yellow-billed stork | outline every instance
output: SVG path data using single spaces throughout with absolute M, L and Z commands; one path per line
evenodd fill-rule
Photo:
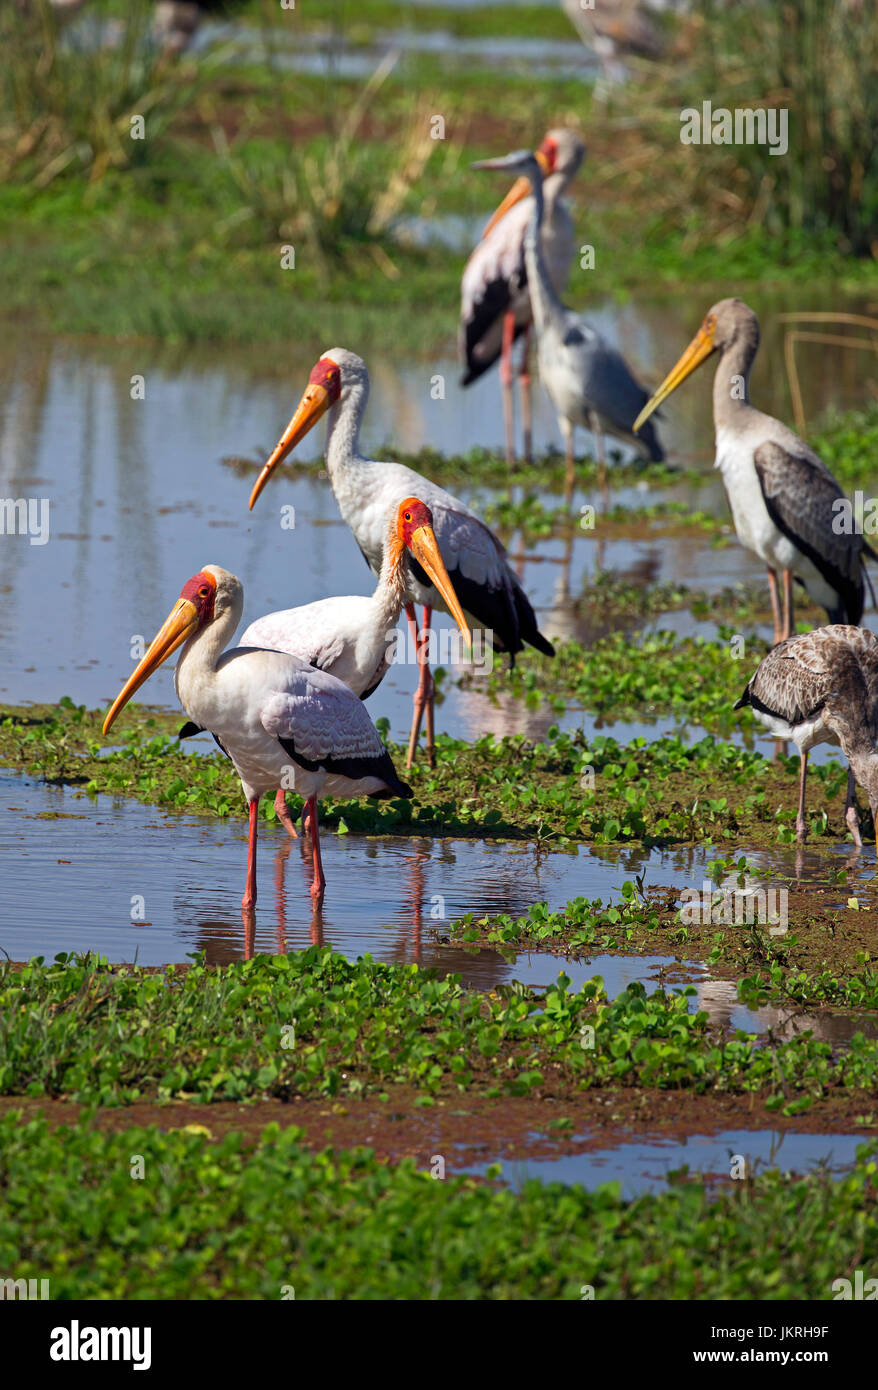
M 439 549 L 430 509 L 417 497 L 407 497 L 391 512 L 385 536 L 383 558 L 376 589 L 372 595 L 333 596 L 301 606 L 268 614 L 247 626 L 239 645 L 285 651 L 345 682 L 362 700 L 368 699 L 385 677 L 393 657 L 396 626 L 404 604 L 409 574 L 408 556 L 416 561 L 434 585 L 469 647 L 472 639 Z M 284 791 L 279 788 L 275 804 L 278 816 L 291 834 L 295 834 Z
M 182 646 L 174 679 L 179 701 L 190 720 L 210 732 L 235 765 L 249 806 L 249 843 L 246 885 L 241 907 L 251 911 L 256 904 L 256 855 L 258 804 L 262 795 L 283 785 L 291 786 L 307 802 L 314 854 L 313 898 L 322 899 L 325 884 L 320 853 L 317 799 L 320 794 L 343 799 L 362 796 L 410 798 L 412 790 L 398 779 L 390 757 L 359 697 L 344 682 L 287 653 L 247 647 L 225 650 L 241 619 L 244 591 L 238 578 L 217 565 L 207 565 L 183 586 L 180 597 L 105 717 L 103 732 L 107 734 L 125 704 L 159 666 Z
M 499 158 L 476 162 L 473 168 L 519 172 L 520 181 L 532 190 L 523 240 L 523 255 L 536 340 L 541 380 L 554 404 L 565 445 L 567 499 L 572 496 L 574 477 L 573 435 L 576 426 L 588 428 L 594 435 L 601 488 L 606 491 L 606 462 L 603 435 L 606 431 L 634 446 L 640 454 L 657 463 L 663 460 L 664 452 L 652 423 L 639 438 L 633 431 L 634 419 L 647 401 L 648 393 L 635 378 L 624 358 L 585 318 L 566 308 L 560 299 L 551 270 L 545 259 L 543 229 L 546 207 L 544 165 L 537 152 L 522 150 Z
M 725 298 L 712 306 L 693 340 L 640 413 L 634 427 L 638 431 L 655 409 L 702 363 L 715 353 L 720 354 L 713 387 L 713 408 L 716 442 L 716 466 L 721 472 L 738 539 L 767 565 L 776 643 L 794 634 L 792 576 L 803 586 L 813 600 L 826 609 L 831 624 L 859 623 L 863 612 L 865 569 L 862 552 L 875 556 L 855 527 L 846 525 L 844 492 L 817 454 L 782 422 L 758 410 L 750 401 L 749 378 L 760 340 L 757 314 L 738 298 Z M 777 573 L 783 574 L 784 614 L 781 618 Z
M 524 249 L 525 234 L 532 215 L 529 179 L 519 178 L 491 217 L 480 240 L 467 261 L 462 278 L 458 352 L 465 369 L 461 384 L 467 386 L 476 380 L 500 357 L 500 365 L 507 461 L 514 462 L 515 453 L 512 384 L 512 349 L 515 339 L 525 334 L 519 374 L 525 459 L 530 462 L 532 451 L 529 357 L 529 337 L 532 314 Z M 569 128 L 550 129 L 535 155 L 544 176 L 544 214 L 539 235 L 546 271 L 556 292 L 564 292 L 576 246 L 573 220 L 563 194 L 585 158 L 585 143 Z
M 492 646 L 509 654 L 510 664 L 527 643 L 547 655 L 555 655 L 551 643 L 539 632 L 534 611 L 507 559 L 505 548 L 491 530 L 459 499 L 401 463 L 369 461 L 359 452 L 359 434 L 369 395 L 369 375 L 364 360 L 349 350 L 334 347 L 323 354 L 310 373 L 309 383 L 294 414 L 252 489 L 249 504 L 251 510 L 274 469 L 328 411 L 328 423 L 325 459 L 331 485 L 342 515 L 374 573 L 381 574 L 387 537 L 387 517 L 406 497 L 417 496 L 429 507 L 441 557 L 469 626 L 488 633 Z M 434 748 L 433 683 L 426 657 L 433 608 L 446 608 L 445 600 L 415 556 L 409 558 L 405 597 L 406 614 L 418 646 L 420 672 L 406 764 L 411 765 L 425 711 L 427 755 L 432 765 Z M 423 604 L 423 627 L 418 635 L 414 603 Z

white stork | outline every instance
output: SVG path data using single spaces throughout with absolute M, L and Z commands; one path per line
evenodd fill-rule
M 461 385 L 466 386 L 476 380 L 500 357 L 507 461 L 514 462 L 515 454 L 512 388 L 512 345 L 521 334 L 525 336 L 519 372 L 525 459 L 530 462 L 532 450 L 529 357 L 529 336 L 532 317 L 524 252 L 524 238 L 533 211 L 529 180 L 520 177 L 492 216 L 468 260 L 462 277 L 459 351 L 465 370 Z M 574 223 L 563 194 L 585 157 L 585 144 L 570 129 L 560 128 L 549 131 L 535 155 L 545 176 L 544 194 L 545 214 L 541 231 L 541 245 L 545 266 L 557 293 L 565 288 L 576 245 Z
M 401 463 L 368 461 L 359 451 L 359 434 L 369 395 L 369 375 L 364 361 L 352 351 L 334 347 L 323 354 L 310 373 L 309 383 L 292 418 L 252 489 L 249 504 L 251 509 L 274 469 L 325 413 L 329 411 L 325 458 L 331 485 L 342 515 L 374 573 L 382 573 L 388 514 L 406 498 L 417 495 L 430 509 L 441 556 L 469 627 L 488 631 L 494 646 L 514 657 L 527 643 L 549 656 L 555 649 L 538 630 L 535 613 L 496 536 L 462 501 Z M 444 599 L 414 556 L 409 561 L 405 597 L 406 614 L 417 645 L 420 671 L 407 762 L 411 766 L 425 710 L 427 758 L 432 766 L 434 744 L 433 683 L 426 657 L 433 608 L 445 608 Z M 423 604 L 423 627 L 418 635 L 414 603 Z
M 246 887 L 241 907 L 252 911 L 256 902 L 256 853 L 258 806 L 261 795 L 282 785 L 289 786 L 307 801 L 315 862 L 311 894 L 319 903 L 325 888 L 319 842 L 317 797 L 412 797 L 411 789 L 399 780 L 389 755 L 358 696 L 340 680 L 287 653 L 244 647 L 225 649 L 239 623 L 244 603 L 241 581 L 217 565 L 207 565 L 184 585 L 180 598 L 108 712 L 102 728 L 105 736 L 128 700 L 158 666 L 182 646 L 175 676 L 175 689 L 189 719 L 210 732 L 235 765 L 249 806 L 249 843 Z
M 390 666 L 397 623 L 404 604 L 409 574 L 407 555 L 411 555 L 429 577 L 458 626 L 468 647 L 472 639 L 439 550 L 430 509 L 417 497 L 407 497 L 391 512 L 385 534 L 383 558 L 377 586 L 372 596 L 331 597 L 261 617 L 246 628 L 239 645 L 286 652 L 342 680 L 364 701 L 378 688 Z M 275 804 L 278 817 L 293 836 L 295 832 L 283 788 L 278 789 Z
M 862 536 L 845 527 L 844 510 L 847 506 L 842 489 L 815 452 L 785 425 L 755 408 L 750 401 L 749 378 L 760 340 L 757 315 L 738 298 L 726 298 L 713 305 L 692 342 L 638 416 L 634 429 L 640 429 L 649 416 L 699 365 L 717 351 L 720 355 L 713 387 L 713 406 L 716 440 L 716 467 L 721 471 L 738 539 L 767 565 L 776 643 L 794 634 L 792 576 L 826 610 L 831 623 L 859 623 L 864 609 L 864 553 L 875 555 Z M 785 616 L 781 617 L 777 573 L 783 574 Z
M 776 737 L 796 743 L 801 761 L 796 833 L 800 843 L 806 839 L 805 792 L 808 752 L 820 743 L 839 745 L 850 763 L 845 818 L 856 847 L 862 846 L 854 800 L 855 780 L 866 790 L 878 838 L 878 754 L 875 750 L 878 739 L 878 641 L 870 631 L 853 625 L 830 625 L 781 642 L 763 659 L 734 708 L 750 706 L 758 720 Z
M 661 462 L 665 456 L 653 426 L 639 438 L 632 430 L 635 418 L 646 402 L 648 393 L 636 380 L 620 352 L 610 344 L 583 317 L 566 308 L 560 300 L 553 277 L 544 257 L 542 231 L 546 206 L 543 167 L 535 152 L 519 151 L 506 156 L 474 163 L 476 169 L 519 171 L 521 181 L 532 189 L 528 220 L 524 228 L 523 253 L 536 338 L 541 379 L 554 405 L 565 444 L 567 498 L 572 495 L 574 476 L 573 433 L 577 425 L 589 428 L 594 434 L 601 486 L 606 491 L 606 464 L 603 435 L 606 431 L 630 444 L 651 461 Z

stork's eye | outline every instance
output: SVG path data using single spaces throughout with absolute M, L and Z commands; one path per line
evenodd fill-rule
M 210 590 L 208 586 L 202 586 L 198 592 L 200 598 L 206 599 L 209 595 Z
M 404 520 L 408 522 L 412 521 L 412 516 L 410 512 L 406 512 L 404 516 Z

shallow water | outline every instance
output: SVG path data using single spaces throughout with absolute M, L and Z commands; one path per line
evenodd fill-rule
M 332 593 L 368 593 L 374 581 L 339 513 L 325 477 L 273 482 L 251 516 L 246 507 L 251 482 L 221 464 L 225 456 L 265 457 L 285 425 L 324 342 L 291 349 L 283 370 L 247 352 L 169 351 L 158 345 L 80 345 L 11 334 L 0 348 L 0 497 L 49 498 L 49 542 L 31 545 L 28 536 L 8 536 L 0 550 L 0 698 L 13 703 L 70 697 L 93 706 L 111 700 L 131 668 L 132 637 L 151 636 L 189 575 L 212 560 L 239 574 L 245 582 L 245 619 Z M 598 531 L 534 543 L 522 560 L 514 537 L 509 546 L 548 635 L 588 637 L 589 623 L 571 604 L 595 569 L 615 569 L 637 585 L 667 581 L 707 589 L 764 580 L 756 561 L 736 543 L 716 550 L 705 536 L 600 539 Z M 377 456 L 385 439 L 412 451 L 428 443 L 448 452 L 501 445 L 502 429 L 498 384 L 493 374 L 462 392 L 452 357 L 397 367 L 380 354 L 371 358 L 373 389 L 362 442 Z M 654 380 L 692 328 L 687 306 L 603 305 L 592 314 Z M 725 506 L 717 479 L 710 472 L 709 392 L 706 380 L 680 391 L 665 427 L 668 439 L 696 447 L 709 475 L 709 487 L 661 489 L 700 508 Z M 438 728 L 470 737 L 483 728 L 539 733 L 543 718 L 516 703 L 491 708 L 480 694 L 450 690 L 438 716 Z M 831 356 L 805 372 L 806 398 L 814 415 L 827 403 L 855 404 L 858 392 L 844 362 Z M 399 665 L 370 703 L 370 713 L 390 717 L 393 735 L 403 735 L 409 725 L 414 671 Z M 786 414 L 785 391 L 769 320 L 756 377 L 766 405 Z M 557 427 L 547 400 L 535 391 L 535 444 L 558 441 Z M 172 674 L 165 669 L 151 680 L 145 697 L 173 707 Z M 428 381 L 437 370 L 446 376 L 446 401 L 431 400 Z M 323 448 L 322 426 L 300 447 L 303 458 L 317 457 Z M 689 615 L 674 614 L 667 622 L 680 632 L 705 629 Z M 295 530 L 281 530 L 281 507 L 295 506 Z M 145 400 L 131 399 L 133 375 L 144 376 Z M 647 495 L 626 485 L 621 501 L 638 505 Z M 575 501 L 597 500 L 580 491 Z
M 687 1167 L 691 1176 L 729 1180 L 735 1160 L 745 1159 L 748 1173 L 777 1168 L 780 1172 L 802 1175 L 821 1167 L 838 1176 L 852 1169 L 858 1148 L 869 1135 L 817 1134 L 763 1130 L 728 1130 L 712 1136 L 696 1135 L 686 1138 L 627 1143 L 552 1159 L 480 1158 L 462 1167 L 451 1165 L 446 1170 L 450 1177 L 462 1172 L 483 1176 L 491 1163 L 499 1163 L 501 1179 L 518 1189 L 528 1179 L 579 1185 L 592 1189 L 611 1181 L 620 1182 L 624 1199 L 663 1189 L 670 1174 Z
M 312 869 L 307 843 L 290 841 L 278 826 L 260 826 L 256 933 L 245 931 L 239 907 L 246 864 L 246 822 L 226 822 L 164 812 L 127 798 L 97 797 L 9 773 L 0 775 L 0 947 L 14 959 L 92 949 L 114 960 L 154 965 L 185 961 L 192 951 L 204 950 L 210 963 L 229 962 L 259 951 L 300 950 L 316 940 L 354 959 L 367 953 L 378 959 L 460 972 L 465 984 L 484 989 L 513 980 L 544 988 L 563 970 L 577 990 L 584 980 L 600 973 L 612 995 L 636 978 L 655 989 L 660 971 L 673 984 L 676 963 L 663 957 L 624 958 L 598 954 L 585 963 L 523 951 L 476 951 L 447 943 L 450 924 L 466 916 L 525 915 L 533 903 L 544 901 L 555 911 L 576 897 L 617 901 L 625 881 L 641 875 L 645 884 L 702 890 L 716 849 L 645 850 L 638 846 L 580 847 L 577 853 L 538 854 L 530 843 L 342 835 L 325 828 L 321 841 L 327 888 L 323 911 L 313 915 L 309 893 Z M 705 969 L 685 968 L 696 989 L 691 1008 L 703 1008 L 723 1027 L 758 1030 L 786 1027 L 776 1011 L 749 1011 L 738 1005 L 727 982 L 711 980 Z M 751 856 L 761 884 L 769 888 L 780 874 L 826 879 L 826 855 L 784 848 Z M 840 845 L 831 860 L 848 866 L 850 891 L 875 875 L 869 853 L 856 862 Z

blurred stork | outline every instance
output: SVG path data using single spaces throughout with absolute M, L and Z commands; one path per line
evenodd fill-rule
M 500 364 L 507 462 L 514 463 L 515 447 L 512 384 L 512 346 L 517 337 L 525 335 L 519 373 L 525 460 L 530 461 L 532 453 L 529 344 L 532 316 L 524 251 L 524 237 L 533 212 L 529 180 L 519 178 L 489 220 L 481 239 L 469 257 L 462 277 L 459 351 L 465 370 L 461 384 L 466 387 L 479 378 L 500 356 Z M 547 272 L 556 291 L 563 291 L 575 251 L 575 232 L 571 214 L 562 195 L 585 158 L 585 145 L 578 135 L 567 128 L 551 129 L 534 155 L 545 176 L 541 246 Z
M 430 509 L 439 552 L 469 627 L 488 631 L 493 645 L 513 658 L 527 643 L 547 655 L 555 655 L 551 643 L 539 632 L 534 611 L 496 536 L 462 501 L 401 463 L 369 461 L 359 451 L 359 434 L 369 395 L 369 375 L 364 360 L 349 350 L 334 348 L 324 353 L 310 372 L 309 383 L 292 418 L 252 489 L 249 504 L 251 510 L 272 472 L 325 413 L 329 412 L 325 459 L 331 485 L 342 515 L 374 573 L 381 574 L 387 538 L 387 516 L 407 498 L 418 497 Z M 409 561 L 405 592 L 405 611 L 416 645 L 420 670 L 407 761 L 411 766 L 424 714 L 428 762 L 434 763 L 434 688 L 427 657 L 433 608 L 446 609 L 446 600 L 414 555 Z M 418 634 L 414 603 L 423 604 L 423 626 Z
M 107 714 L 102 728 L 105 736 L 129 699 L 161 664 L 182 646 L 174 685 L 184 711 L 193 722 L 212 733 L 237 770 L 249 807 L 249 840 L 247 878 L 242 908 L 252 910 L 256 902 L 256 857 L 258 806 L 261 796 L 283 784 L 290 787 L 306 800 L 312 836 L 314 873 L 311 895 L 320 902 L 326 885 L 320 853 L 317 796 L 352 798 L 362 796 L 410 798 L 412 790 L 399 780 L 388 753 L 358 696 L 344 682 L 290 654 L 245 647 L 225 650 L 242 616 L 244 588 L 236 577 L 217 565 L 208 565 L 185 584 L 179 599 Z
M 784 424 L 756 409 L 750 402 L 749 381 L 760 339 L 757 315 L 738 298 L 727 298 L 712 305 L 691 343 L 638 416 L 634 428 L 639 431 L 655 409 L 706 359 L 720 353 L 713 389 L 713 408 L 716 438 L 716 467 L 721 471 L 738 539 L 767 565 L 776 643 L 794 635 L 792 580 L 794 576 L 816 603 L 825 608 L 831 624 L 859 624 L 863 612 L 865 568 L 862 552 L 876 556 L 853 524 L 846 525 L 844 511 L 849 506 L 839 485 L 817 454 Z M 780 611 L 778 573 L 783 575 L 784 615 Z
M 857 780 L 866 790 L 878 835 L 878 753 L 874 750 L 878 736 L 878 641 L 871 632 L 853 625 L 830 625 L 781 642 L 763 659 L 734 708 L 751 707 L 756 718 L 778 738 L 795 742 L 800 754 L 799 798 L 796 825 L 797 839 L 803 843 L 808 833 L 805 817 L 805 787 L 809 750 L 822 743 L 840 746 L 849 762 L 845 820 L 858 849 L 862 845 L 854 799 Z
M 665 456 L 654 427 L 639 437 L 633 431 L 634 418 L 646 402 L 648 393 L 636 380 L 620 352 L 581 316 L 563 306 L 543 257 L 541 231 L 544 216 L 543 167 L 536 153 L 525 150 L 473 164 L 476 169 L 516 171 L 532 190 L 523 248 L 536 340 L 541 379 L 554 405 L 565 442 L 567 499 L 572 496 L 574 477 L 573 435 L 576 424 L 589 428 L 594 436 L 601 487 L 606 492 L 606 461 L 603 435 L 606 431 L 634 446 L 638 452 L 653 461 L 662 461 Z
M 417 497 L 407 497 L 391 512 L 386 530 L 382 563 L 377 586 L 372 596 L 331 597 L 261 617 L 244 630 L 240 645 L 287 652 L 343 681 L 364 701 L 382 683 L 391 662 L 396 625 L 403 607 L 409 575 L 408 555 L 424 570 L 460 629 L 467 647 L 472 639 L 439 550 L 430 509 Z M 275 804 L 277 815 L 292 836 L 296 836 L 283 788 L 278 788 Z

